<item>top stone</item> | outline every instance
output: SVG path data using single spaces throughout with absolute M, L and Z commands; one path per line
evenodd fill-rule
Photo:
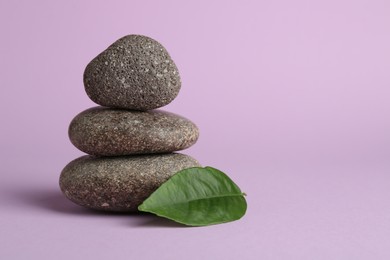
M 89 97 L 96 103 L 103 106 L 118 108 L 137 110 L 149 110 L 161 107 L 167 105 L 178 95 L 181 85 L 180 77 L 177 67 L 164 47 L 156 41 L 148 37 L 139 35 L 129 35 L 119 39 L 101 53 L 88 64 L 84 73 L 84 83 L 85 89 Z

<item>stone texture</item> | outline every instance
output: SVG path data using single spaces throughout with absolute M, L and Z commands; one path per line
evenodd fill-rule
M 95 102 L 103 106 L 139 110 L 148 110 L 158 108 L 168 104 L 178 95 L 181 85 L 180 77 L 177 67 L 164 47 L 156 41 L 148 37 L 139 35 L 129 35 L 120 39 L 115 42 L 90 62 L 87 66 L 84 73 L 84 83 L 85 89 L 89 97 Z
M 198 166 L 200 166 L 198 162 L 189 156 L 181 154 L 164 154 L 160 155 L 150 155 L 119 157 L 96 157 L 87 155 L 79 158 L 69 163 L 63 170 L 60 177 L 60 188 L 67 198 L 75 203 L 88 208 L 109 211 L 137 211 L 137 207 L 164 182 L 177 172 L 183 169 Z
M 172 152 L 184 149 L 189 147 L 197 141 L 199 134 L 198 129 L 194 123 L 178 115 L 160 110 L 144 111 L 133 111 L 100 107 L 93 107 L 82 112 L 73 119 L 69 127 L 69 136 L 72 143 L 80 150 L 91 155 L 110 156 Z

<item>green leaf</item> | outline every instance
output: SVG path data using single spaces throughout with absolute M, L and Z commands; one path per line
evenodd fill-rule
M 239 188 L 227 175 L 220 171 L 211 167 L 193 167 L 178 172 L 162 185 L 143 202 L 138 208 L 141 211 L 153 213 L 159 216 L 167 218 L 183 224 L 193 226 L 201 226 L 210 225 L 228 222 L 240 219 L 246 213 L 247 205 L 244 195 Z

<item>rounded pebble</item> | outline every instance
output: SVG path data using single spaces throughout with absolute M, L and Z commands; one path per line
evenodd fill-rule
M 178 115 L 160 110 L 144 111 L 133 111 L 100 107 L 93 107 L 82 112 L 75 117 L 70 124 L 69 129 L 69 137 L 72 143 L 79 149 L 84 152 L 92 155 L 107 156 L 114 156 L 138 154 L 163 153 L 176 151 L 185 149 L 196 143 L 199 135 L 198 129 L 194 123 L 187 119 Z
M 101 53 L 88 64 L 84 73 L 84 85 L 87 93 L 91 100 L 100 105 L 110 107 L 138 110 L 149 110 L 161 107 L 170 103 L 178 94 L 181 87 L 181 82 L 178 70 L 174 62 L 164 47 L 158 42 L 148 37 L 140 35 L 129 35 L 119 39 Z
M 174 174 L 181 170 L 192 167 L 200 166 L 196 160 L 186 155 L 172 153 L 174 154 L 150 155 L 119 157 L 98 157 L 86 155 L 74 160 L 67 165 L 63 170 L 60 177 L 60 188 L 67 198 L 79 205 L 93 209 L 109 211 L 137 211 L 138 206 L 156 190 L 160 185 L 166 181 Z

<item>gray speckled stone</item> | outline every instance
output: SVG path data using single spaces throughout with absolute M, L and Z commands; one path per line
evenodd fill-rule
M 159 187 L 163 183 L 180 170 L 196 166 L 200 166 L 198 162 L 189 156 L 181 154 L 163 154 L 161 155 L 150 155 L 119 157 L 105 157 L 83 156 L 69 163 L 63 170 L 60 177 L 60 188 L 67 198 L 79 205 L 89 208 L 110 211 L 137 211 L 137 207 Z
M 181 116 L 171 113 L 159 110 L 145 111 L 133 111 L 100 107 L 93 107 L 82 112 L 73 119 L 69 127 L 69 136 L 72 143 L 79 149 L 84 152 L 92 155 L 111 156 L 173 152 L 187 148 L 194 144 L 198 140 L 199 132 L 195 124 Z
M 181 85 L 180 77 L 177 67 L 164 47 L 156 41 L 148 37 L 139 35 L 129 35 L 120 39 L 115 42 L 90 62 L 87 66 L 84 73 L 84 83 L 85 89 L 89 97 L 95 102 L 103 106 L 139 110 L 148 110 L 158 108 L 168 104 L 178 95 Z

